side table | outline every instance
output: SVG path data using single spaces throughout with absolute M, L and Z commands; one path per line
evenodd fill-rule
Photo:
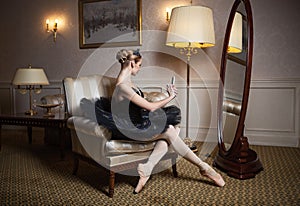
M 39 114 L 31 116 L 22 113 L 18 114 L 0 114 L 0 152 L 1 150 L 1 137 L 2 125 L 8 125 L 27 126 L 27 129 L 28 141 L 30 145 L 32 142 L 32 127 L 50 127 L 59 128 L 60 144 L 60 153 L 62 159 L 65 155 L 64 151 L 65 147 L 66 138 L 68 134 L 67 121 L 68 117 L 67 115 L 63 113 L 63 114 L 58 113 L 53 117 L 44 117 L 43 114 Z

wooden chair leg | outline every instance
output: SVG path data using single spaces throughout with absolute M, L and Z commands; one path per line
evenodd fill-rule
M 79 159 L 77 155 L 74 155 L 73 171 L 73 173 L 71 174 L 76 175 L 78 170 L 79 164 Z
M 110 171 L 109 184 L 109 197 L 112 198 L 114 194 L 115 179 L 115 174 L 114 172 L 110 170 L 109 173 Z
M 173 177 L 174 176 L 176 179 L 178 176 L 176 162 L 176 158 L 171 158 L 172 164 Z

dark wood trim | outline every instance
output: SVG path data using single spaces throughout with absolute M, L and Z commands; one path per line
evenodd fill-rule
M 217 111 L 218 119 L 217 127 L 218 135 L 218 141 L 219 151 L 215 159 L 214 164 L 221 169 L 227 172 L 228 175 L 240 179 L 245 179 L 254 177 L 256 173 L 257 173 L 263 169 L 262 165 L 257 156 L 256 152 L 250 149 L 247 137 L 244 136 L 244 125 L 248 102 L 251 78 L 253 47 L 253 20 L 251 6 L 249 0 L 235 0 L 231 10 L 227 26 L 224 40 L 221 64 L 219 89 L 218 98 L 218 107 Z M 237 128 L 233 142 L 229 150 L 226 150 L 223 138 L 223 110 L 224 88 L 224 84 L 226 72 L 227 59 L 229 58 L 227 51 L 233 20 L 238 7 L 242 3 L 244 4 L 247 17 L 247 31 L 248 39 L 245 77 L 244 82 L 244 89 L 241 110 Z
M 115 179 L 115 172 L 111 170 L 108 172 L 110 172 L 109 177 L 109 197 L 112 198 L 114 193 Z

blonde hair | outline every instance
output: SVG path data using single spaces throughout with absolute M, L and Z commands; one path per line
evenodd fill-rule
M 116 55 L 116 59 L 122 64 L 123 64 L 127 61 L 125 60 L 129 60 L 133 58 L 136 61 L 141 59 L 142 57 L 138 50 L 132 51 L 134 50 L 121 49 L 123 50 L 118 51 Z
M 121 64 L 125 63 L 126 60 L 132 55 L 133 55 L 133 51 L 131 50 L 123 49 L 119 51 L 118 50 L 116 57 L 116 58 Z

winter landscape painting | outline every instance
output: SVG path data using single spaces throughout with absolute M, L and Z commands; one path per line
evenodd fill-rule
M 141 7 L 140 9 L 141 0 L 79 0 L 79 38 L 80 48 L 96 48 L 101 46 L 105 47 L 124 46 L 128 46 L 141 45 Z

